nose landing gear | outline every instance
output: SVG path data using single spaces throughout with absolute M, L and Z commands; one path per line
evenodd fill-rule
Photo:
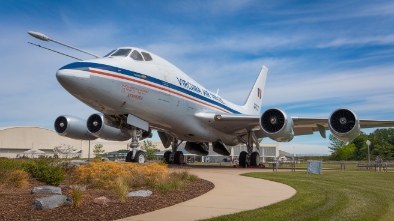
M 139 138 L 141 137 L 142 131 L 135 128 L 134 127 L 131 131 L 131 135 L 132 139 L 131 140 L 130 147 L 132 150 L 127 154 L 126 158 L 126 162 L 130 162 L 145 163 L 146 159 L 146 154 L 145 152 L 141 150 L 137 150 L 137 149 L 139 145 Z

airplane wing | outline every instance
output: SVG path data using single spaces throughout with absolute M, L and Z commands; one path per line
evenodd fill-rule
M 229 114 L 205 113 L 197 113 L 195 116 L 203 121 L 208 123 L 214 128 L 220 131 L 225 133 L 238 134 L 242 135 L 251 130 L 255 131 L 256 136 L 259 138 L 267 137 L 267 135 L 261 130 L 259 121 L 260 115 Z M 294 127 L 293 128 L 295 136 L 312 134 L 319 131 L 322 137 L 326 138 L 326 130 L 329 130 L 328 118 L 319 118 L 297 117 L 291 117 L 294 123 Z M 359 120 L 360 128 L 392 127 L 394 126 L 394 121 L 382 120 Z
M 319 131 L 321 135 L 325 138 L 325 130 L 329 130 L 328 122 L 328 118 L 314 118 L 296 117 L 292 117 L 294 124 L 294 133 L 296 136 L 299 135 L 304 135 L 311 134 L 315 132 Z M 382 120 L 359 120 L 360 126 L 360 128 L 369 128 L 386 127 L 390 127 L 394 126 L 394 121 Z

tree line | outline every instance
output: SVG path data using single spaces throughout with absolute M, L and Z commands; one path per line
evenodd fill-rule
M 349 143 L 340 140 L 331 134 L 329 137 L 330 141 L 330 147 L 331 153 L 330 160 L 354 160 L 358 161 L 363 160 L 367 160 L 368 155 L 368 151 L 367 140 L 371 141 L 370 148 L 370 155 L 372 163 L 378 155 L 384 160 L 393 160 L 394 152 L 394 128 L 389 128 L 387 129 L 378 129 L 368 135 L 362 132 L 356 139 Z

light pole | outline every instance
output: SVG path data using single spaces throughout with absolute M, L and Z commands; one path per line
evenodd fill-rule
M 88 162 L 90 162 L 90 139 L 88 142 Z
M 371 141 L 367 140 L 366 143 L 368 147 L 368 167 L 370 164 L 370 149 Z

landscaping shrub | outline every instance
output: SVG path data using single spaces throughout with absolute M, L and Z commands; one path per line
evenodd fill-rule
M 56 186 L 60 184 L 65 178 L 65 173 L 61 165 L 55 165 L 52 160 L 44 159 L 39 159 L 32 161 L 34 163 L 31 163 L 25 164 L 25 167 L 28 172 L 32 174 L 32 176 L 38 180 L 46 183 L 50 185 L 54 185 Z
M 136 164 L 132 163 L 112 162 L 92 162 L 92 163 L 85 165 L 75 169 L 73 180 L 73 183 L 89 185 L 93 187 L 109 189 L 113 188 L 114 182 L 118 177 L 123 176 L 127 183 L 129 187 L 152 186 L 159 180 L 168 173 L 167 170 L 167 166 L 163 164 L 159 164 L 155 163 L 151 164 Z
M 20 187 L 24 186 L 27 182 L 29 177 L 28 173 L 23 170 L 23 161 L 18 159 L 0 158 L 0 184 L 3 184 L 7 186 L 11 186 Z
M 166 192 L 172 190 L 185 188 L 187 184 L 186 180 L 192 181 L 197 179 L 197 176 L 191 175 L 186 171 L 169 173 L 166 164 L 153 163 L 151 164 L 140 164 L 116 162 L 93 162 L 75 169 L 73 180 L 73 183 L 78 184 L 89 185 L 92 187 L 110 189 L 114 189 L 121 201 L 122 200 L 126 200 L 121 198 L 126 195 L 130 188 L 148 188 L 155 189 L 161 192 Z
M 72 188 L 69 193 L 70 195 L 71 201 L 72 199 L 72 204 L 71 206 L 75 208 L 79 207 L 83 197 L 83 191 L 79 188 Z
M 121 202 L 126 202 L 127 198 L 127 194 L 128 194 L 129 187 L 126 180 L 126 177 L 123 175 L 117 178 L 114 183 L 113 188 L 116 194 Z
M 27 182 L 29 178 L 29 174 L 25 171 L 21 170 L 15 170 L 11 172 L 8 181 L 9 184 L 16 187 L 20 187 L 24 186 Z
M 0 180 L 0 184 L 2 184 L 8 187 L 12 186 L 15 187 L 20 187 L 24 186 L 27 182 L 29 178 L 29 174 L 26 172 L 22 170 L 6 170 L 8 171 L 4 171 L 0 172 L 1 179 Z

